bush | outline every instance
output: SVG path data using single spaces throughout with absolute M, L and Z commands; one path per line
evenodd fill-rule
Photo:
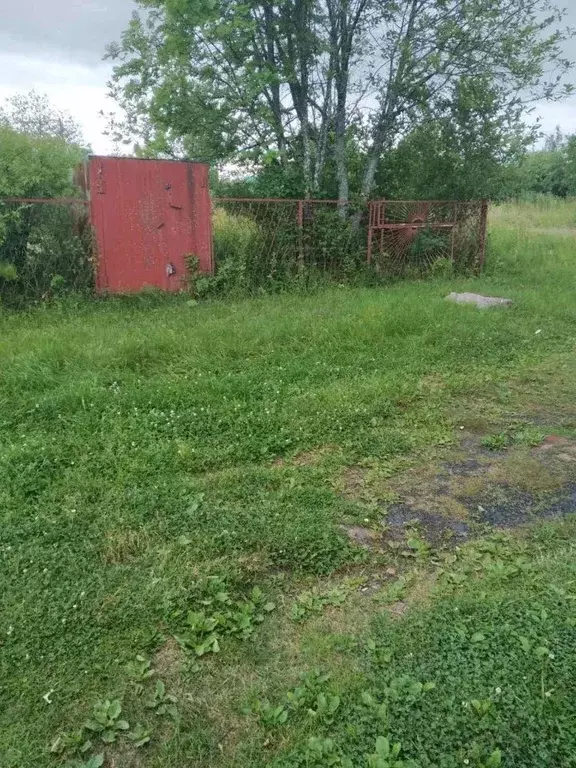
M 0 203 L 0 298 L 12 304 L 42 298 L 57 292 L 90 288 L 93 280 L 91 260 L 91 237 L 85 212 L 82 206 L 60 206 L 36 204 Z M 60 139 L 28 136 L 0 126 L 0 197 L 22 197 L 31 198 L 72 197 L 75 193 L 72 181 L 72 170 L 82 160 L 82 150 Z
M 213 277 L 200 277 L 195 280 L 195 289 L 199 295 L 243 294 L 276 291 L 291 285 L 307 286 L 330 279 L 347 280 L 358 274 L 366 256 L 366 232 L 363 226 L 357 227 L 350 216 L 342 217 L 333 205 L 304 203 L 300 227 L 297 200 L 264 202 L 243 202 L 227 201 L 219 204 L 213 215 L 213 231 L 216 271 Z

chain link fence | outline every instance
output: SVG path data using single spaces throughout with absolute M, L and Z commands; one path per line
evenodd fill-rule
M 37 199 L 5 198 L 0 200 L 0 300 L 7 305 L 16 305 L 41 300 L 68 292 L 90 293 L 94 287 L 94 252 L 92 231 L 86 201 L 73 199 Z
M 350 206 L 342 207 L 337 200 L 312 200 L 240 198 L 213 198 L 213 231 L 214 257 L 217 273 L 228 279 L 234 279 L 256 288 L 286 282 L 301 276 L 326 275 L 338 279 L 348 278 L 363 265 L 366 259 L 366 217 L 361 210 L 357 216 Z

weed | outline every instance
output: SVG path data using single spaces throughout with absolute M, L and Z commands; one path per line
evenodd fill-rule
M 79 759 L 77 760 L 74 759 L 66 763 L 66 768 L 100 768 L 104 765 L 104 761 L 105 757 L 103 753 L 99 754 L 91 757 L 85 761 Z
M 343 604 L 350 593 L 351 589 L 348 585 L 343 585 L 324 592 L 314 589 L 311 591 L 305 592 L 298 596 L 291 609 L 291 618 L 295 621 L 302 621 L 314 614 L 318 614 L 322 612 L 326 606 L 339 606 Z
M 406 762 L 397 758 L 399 757 L 401 749 L 401 744 L 397 743 L 391 744 L 388 738 L 380 735 L 376 740 L 375 748 L 375 752 L 367 756 L 367 759 L 369 768 L 410 768 L 408 767 L 415 764 L 411 761 Z
M 127 674 L 134 682 L 136 692 L 139 694 L 144 690 L 144 682 L 154 675 L 154 670 L 151 665 L 151 662 L 141 655 L 137 655 L 135 659 L 129 662 L 126 667 Z
M 219 653 L 223 637 L 231 636 L 243 640 L 250 638 L 258 625 L 264 621 L 265 615 L 275 609 L 275 603 L 266 601 L 262 592 L 258 587 L 253 587 L 248 600 L 234 600 L 226 588 L 225 582 L 218 577 L 213 577 L 206 582 L 207 590 L 200 601 L 204 609 L 187 612 L 185 623 L 178 631 L 176 639 L 184 649 L 193 651 L 198 658 L 208 653 Z
M 111 701 L 107 700 L 96 704 L 93 709 L 92 718 L 85 723 L 84 727 L 88 730 L 98 735 L 103 742 L 109 744 L 115 742 L 120 732 L 129 730 L 129 724 L 126 720 L 120 719 L 122 708 L 120 701 L 116 699 Z
M 133 743 L 135 747 L 139 748 L 149 743 L 151 738 L 151 730 L 142 725 L 138 723 L 133 730 L 127 733 L 127 738 Z
M 174 719 L 179 715 L 175 705 L 177 701 L 176 697 L 170 694 L 166 693 L 166 688 L 164 683 L 160 680 L 157 680 L 152 697 L 146 702 L 146 706 L 154 711 L 156 715 L 168 715 Z

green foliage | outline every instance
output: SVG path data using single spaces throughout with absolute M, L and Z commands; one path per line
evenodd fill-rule
M 150 742 L 151 738 L 151 730 L 140 724 L 137 724 L 134 729 L 134 730 L 127 733 L 127 737 L 134 745 L 137 748 L 144 746 Z
M 574 556 L 574 523 L 548 524 L 529 534 L 524 552 L 498 540 L 459 547 L 443 565 L 433 595 L 419 607 L 410 600 L 439 558 L 416 560 L 420 573 L 397 580 L 373 595 L 360 593 L 317 622 L 294 623 L 289 616 L 294 596 L 315 587 L 314 574 L 354 572 L 359 554 L 339 525 L 366 517 L 366 507 L 340 491 L 343 477 L 374 468 L 385 479 L 425 457 L 445 457 L 446 444 L 459 439 L 461 418 L 507 424 L 512 415 L 537 411 L 571 433 L 575 375 L 572 341 L 576 334 L 573 290 L 575 265 L 572 239 L 530 234 L 525 226 L 492 230 L 488 272 L 479 278 L 397 283 L 386 288 L 331 288 L 310 296 L 290 295 L 189 306 L 187 296 L 149 296 L 40 307 L 22 313 L 0 312 L 0 506 L 2 519 L 0 612 L 2 709 L 0 713 L 2 768 L 57 765 L 48 748 L 58 729 L 74 735 L 95 701 L 120 698 L 128 722 L 154 728 L 154 737 L 134 758 L 144 766 L 180 768 L 183 761 L 216 767 L 325 766 L 329 760 L 364 768 L 379 735 L 403 746 L 398 759 L 448 766 L 485 766 L 497 749 L 511 768 L 569 764 L 573 754 Z M 233 624 L 240 636 L 247 626 L 236 604 L 250 602 L 254 583 L 270 598 L 281 607 L 260 624 L 249 610 L 248 641 L 221 632 L 221 653 L 204 656 L 195 675 L 189 673 L 196 652 L 184 653 L 171 637 L 187 628 L 187 611 L 241 615 Z M 513 297 L 514 312 L 482 312 L 443 301 L 451 289 Z M 259 717 L 241 719 L 238 712 L 254 689 L 261 700 L 290 712 L 284 725 L 264 728 Z M 146 708 L 160 678 L 178 699 L 178 720 Z M 362 553 L 360 574 L 379 577 L 396 551 Z M 309 691 L 298 675 L 318 664 L 333 677 Z M 411 605 L 405 616 L 371 622 L 369 618 L 401 598 Z M 320 693 L 341 699 L 329 722 L 307 712 L 318 711 Z M 107 763 L 122 761 L 134 726 L 108 748 Z M 77 742 L 95 744 L 80 760 L 101 750 L 99 734 L 83 732 Z M 523 216 L 538 225 L 551 211 L 529 206 Z M 321 750 L 309 747 L 308 738 L 320 739 Z
M 134 16 L 119 42 L 110 46 L 108 55 L 115 62 L 111 89 L 127 117 L 112 127 L 119 141 L 138 141 L 140 152 L 147 155 L 167 154 L 249 165 L 260 180 L 249 185 L 275 195 L 335 194 L 348 200 L 354 193 L 367 198 L 374 189 L 373 168 L 402 134 L 410 136 L 417 130 L 419 146 L 429 146 L 426 131 L 439 133 L 432 145 L 437 154 L 429 161 L 422 149 L 418 160 L 425 169 L 421 182 L 414 166 L 408 184 L 445 191 L 475 196 L 495 190 L 505 162 L 516 153 L 516 138 L 524 141 L 522 123 L 526 103 L 543 97 L 550 99 L 571 93 L 573 87 L 563 82 L 570 63 L 562 56 L 562 42 L 572 35 L 560 28 L 564 13 L 552 5 L 542 14 L 540 0 L 512 0 L 467 4 L 452 0 L 439 1 L 421 0 L 416 11 L 411 0 L 389 3 L 383 14 L 381 0 L 334 4 L 334 0 L 288 0 L 281 4 L 248 3 L 238 0 L 222 5 L 213 2 L 185 3 L 175 0 L 139 0 L 140 13 Z M 558 76 L 548 81 L 546 73 L 553 70 Z
M 397 759 L 401 750 L 401 743 L 390 744 L 388 737 L 380 736 L 376 739 L 375 752 L 367 756 L 368 768 L 407 768 L 411 765 L 415 764 L 411 761 L 407 762 Z
M 496 434 L 490 434 L 483 437 L 481 443 L 487 449 L 496 451 L 505 449 L 513 445 L 525 445 L 530 447 L 534 447 L 542 443 L 546 435 L 542 429 L 532 425 L 520 424 L 512 424 L 506 429 Z
M 219 295 L 238 296 L 265 291 L 273 292 L 291 287 L 302 287 L 330 279 L 345 280 L 357 279 L 362 276 L 361 268 L 365 260 L 366 244 L 366 230 L 362 226 L 356 231 L 351 217 L 342 217 L 333 204 L 304 203 L 302 227 L 298 224 L 297 200 L 260 203 L 239 203 L 229 202 L 218 204 L 213 217 L 214 247 L 216 270 L 215 277 L 198 277 L 194 282 L 194 290 L 201 296 Z
M 198 586 L 195 597 L 204 608 L 197 610 L 189 610 L 186 614 L 185 622 L 177 631 L 176 639 L 184 649 L 192 651 L 198 658 L 208 653 L 219 653 L 224 637 L 234 637 L 241 640 L 247 640 L 252 636 L 258 624 L 263 622 L 266 614 L 274 610 L 275 604 L 266 600 L 261 590 L 257 587 L 252 588 L 249 599 L 234 600 L 228 589 L 225 581 L 219 577 L 211 577 L 205 583 Z M 173 613 L 175 619 L 179 618 L 180 610 Z
M 142 692 L 144 682 L 154 675 L 154 670 L 151 665 L 151 662 L 141 655 L 137 655 L 135 660 L 129 662 L 126 667 L 126 671 L 129 677 L 135 682 L 138 692 Z
M 376 179 L 376 195 L 394 199 L 504 199 L 516 191 L 515 169 L 526 149 L 534 139 L 534 134 L 517 121 L 518 113 L 503 111 L 499 89 L 488 77 L 463 77 L 453 85 L 448 111 L 437 118 L 432 113 L 422 125 L 418 125 L 383 157 Z
M 291 618 L 296 621 L 301 621 L 314 614 L 318 614 L 322 612 L 326 606 L 339 606 L 343 604 L 350 593 L 352 586 L 342 585 L 323 592 L 316 589 L 299 595 L 293 605 L 291 611 Z
M 83 154 L 76 146 L 68 144 L 62 139 L 47 137 L 35 137 L 15 131 L 7 127 L 0 127 L 0 196 L 47 197 L 67 196 L 73 193 L 71 171 L 75 165 L 82 160 Z
M 51 103 L 47 95 L 33 90 L 27 93 L 17 93 L 7 98 L 0 108 L 0 128 L 7 128 L 30 137 L 41 138 L 53 138 L 65 141 L 69 145 L 79 148 L 84 145 L 81 127 L 67 111 L 59 109 Z
M 66 768 L 100 768 L 104 765 L 104 761 L 105 757 L 103 753 L 90 757 L 87 761 L 79 760 L 72 760 L 66 763 Z
M 4 203 L 0 202 L 0 298 L 13 303 L 61 293 L 63 289 L 84 290 L 92 285 L 91 237 L 84 207 Z M 72 170 L 83 158 L 83 151 L 59 138 L 33 136 L 16 132 L 9 128 L 0 126 L 0 197 L 73 197 Z
M 120 701 L 116 699 L 111 701 L 107 700 L 96 704 L 93 709 L 92 718 L 85 723 L 84 727 L 88 730 L 98 735 L 103 742 L 108 743 L 112 743 L 116 741 L 119 732 L 128 731 L 130 726 L 127 721 L 120 718 L 122 707 Z
M 576 135 L 563 136 L 557 128 L 557 134 L 547 137 L 545 148 L 527 153 L 525 157 L 513 168 L 512 185 L 509 194 L 523 199 L 536 198 L 543 196 L 564 198 L 576 196 Z
M 165 685 L 162 680 L 157 680 L 154 689 L 152 697 L 146 702 L 146 706 L 154 711 L 156 715 L 168 715 L 174 719 L 179 715 L 176 706 L 177 698 L 171 694 L 167 693 Z M 141 728 L 133 733 L 133 740 L 137 741 L 145 738 L 147 734 Z

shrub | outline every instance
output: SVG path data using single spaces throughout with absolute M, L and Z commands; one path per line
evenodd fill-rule
M 0 298 L 12 304 L 51 295 L 56 290 L 87 288 L 92 285 L 91 241 L 88 223 L 81 207 L 4 203 L 0 203 Z M 0 197 L 25 197 L 30 198 L 73 197 L 72 169 L 82 158 L 82 150 L 57 138 L 35 137 L 18 133 L 8 128 L 0 127 Z

